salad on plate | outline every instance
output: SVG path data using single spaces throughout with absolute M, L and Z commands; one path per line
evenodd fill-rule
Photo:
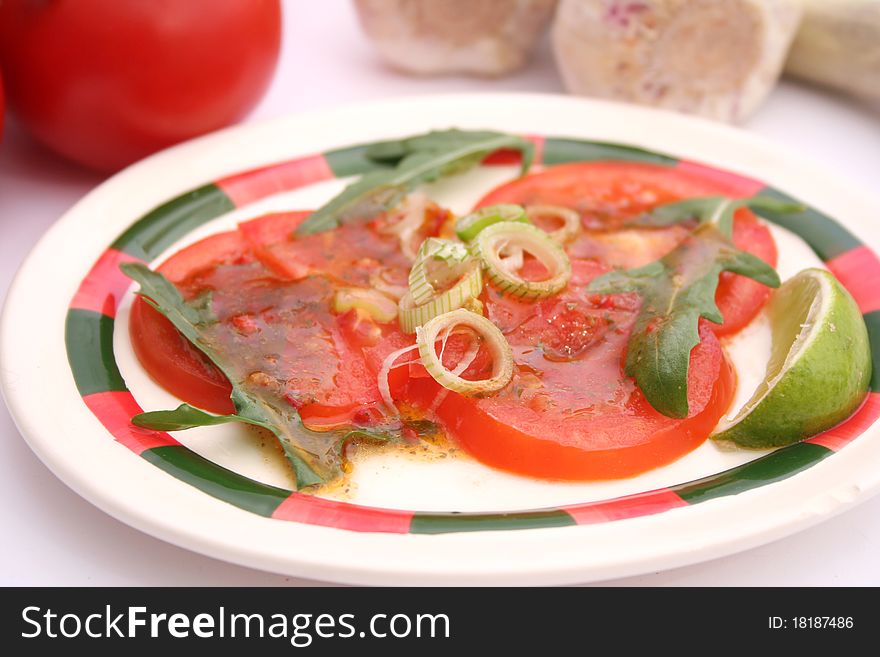
M 318 492 L 348 476 L 351 450 L 446 444 L 495 469 L 544 480 L 591 481 L 632 477 L 678 460 L 711 438 L 723 449 L 767 449 L 791 444 L 823 432 L 850 417 L 865 400 L 872 372 L 868 335 L 857 303 L 830 272 L 810 267 L 782 282 L 776 268 L 779 247 L 761 215 L 799 214 L 804 208 L 772 195 L 743 195 L 722 181 L 651 163 L 604 160 L 532 167 L 534 143 L 525 137 L 495 132 L 446 130 L 371 145 L 364 155 L 378 165 L 319 209 L 276 212 L 246 221 L 177 251 L 155 269 L 134 261 L 120 266 L 140 287 L 130 315 L 129 334 L 138 361 L 156 382 L 184 402 L 178 408 L 137 413 L 131 422 L 148 430 L 173 431 L 232 422 L 252 425 L 276 438 L 302 492 Z M 487 159 L 520 163 L 520 176 L 489 191 L 468 213 L 454 213 L 425 194 L 424 184 L 459 174 Z M 767 308 L 771 320 L 772 352 L 760 383 L 735 407 L 740 377 L 727 352 L 729 342 Z

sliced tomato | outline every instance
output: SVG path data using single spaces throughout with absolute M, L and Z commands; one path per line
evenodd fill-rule
M 702 321 L 700 327 L 701 342 L 691 353 L 688 391 L 690 414 L 685 420 L 663 417 L 648 404 L 635 382 L 624 374 L 626 346 L 641 302 L 636 295 L 599 296 L 587 293 L 588 282 L 608 269 L 596 263 L 581 262 L 576 268 L 569 287 L 557 296 L 535 303 L 513 299 L 488 286 L 482 297 L 487 315 L 503 332 L 513 351 L 515 366 L 512 382 L 496 394 L 478 398 L 442 392 L 434 380 L 411 376 L 398 394 L 413 407 L 427 410 L 442 400 L 436 413 L 448 432 L 469 453 L 489 466 L 530 476 L 564 480 L 587 480 L 629 477 L 673 461 L 701 445 L 730 404 L 735 390 L 735 378 L 709 322 Z M 477 362 L 462 375 L 468 378 L 486 378 L 486 363 Z
M 160 313 L 139 298 L 132 305 L 129 328 L 133 349 L 139 361 L 156 382 L 175 396 L 195 406 L 214 413 L 227 414 L 235 412 L 230 398 L 231 386 L 227 378 Z
M 716 296 L 716 302 L 724 318 L 723 325 L 713 325 L 716 335 L 723 336 L 735 334 L 747 325 L 757 315 L 768 299 L 771 292 L 770 288 L 746 277 L 730 273 L 721 273 Z M 778 260 L 778 253 L 775 241 L 767 226 L 759 222 L 751 212 L 741 210 L 736 214 L 733 230 L 733 241 L 738 248 L 753 254 L 775 267 Z
M 700 168 L 679 169 L 651 164 L 616 162 L 589 162 L 557 165 L 500 186 L 481 199 L 478 206 L 506 203 L 529 205 L 553 204 L 570 207 L 580 212 L 586 233 L 568 248 L 572 259 L 592 259 L 613 267 L 636 267 L 657 259 L 676 245 L 687 234 L 683 226 L 664 229 L 621 229 L 626 221 L 661 204 L 696 196 L 719 195 L 741 196 L 743 189 Z M 725 320 L 722 325 L 713 327 L 717 335 L 730 335 L 740 330 L 757 314 L 768 298 L 769 291 L 765 286 L 738 275 L 723 274 L 716 295 L 716 302 Z M 735 217 L 733 236 L 736 245 L 775 266 L 777 259 L 776 247 L 770 231 L 747 210 L 740 210 Z
M 287 243 L 295 230 L 309 214 L 308 212 L 287 212 L 270 214 L 239 224 L 239 231 L 254 255 L 275 274 L 288 280 L 298 280 L 304 277 L 317 265 L 323 264 L 308 249 L 304 253 L 284 254 L 279 246 Z
M 138 297 L 132 306 L 129 328 L 133 349 L 140 362 L 156 382 L 176 396 L 196 406 L 215 413 L 226 414 L 235 412 L 230 398 L 231 384 L 219 369 L 174 328 L 165 317 Z M 242 264 L 253 261 L 238 231 L 229 231 L 210 236 L 179 251 L 168 259 L 158 270 L 174 283 L 182 285 L 221 265 Z
M 304 421 L 325 426 L 351 421 L 363 406 L 380 403 L 375 380 L 359 347 L 348 339 L 336 315 L 330 311 L 335 286 L 320 276 L 297 282 L 279 274 L 265 254 L 270 246 L 284 243 L 307 212 L 268 216 L 242 225 L 242 229 L 213 235 L 175 253 L 158 270 L 175 283 L 187 299 L 208 290 L 212 291 L 212 308 L 221 328 L 211 337 L 218 347 L 236 355 L 239 378 L 253 377 L 252 381 L 270 380 L 288 400 L 299 408 Z M 231 386 L 225 376 L 160 314 L 139 298 L 133 306 L 129 329 L 136 356 L 155 380 L 170 392 L 196 406 L 218 413 L 232 413 Z
M 702 341 L 692 352 L 689 382 L 690 416 L 681 421 L 658 414 L 627 378 L 621 377 L 619 356 L 612 352 L 592 357 L 589 369 L 566 362 L 541 364 L 541 378 L 553 380 L 550 386 L 541 386 L 529 378 L 537 376 L 520 367 L 508 393 L 480 399 L 449 393 L 439 406 L 438 413 L 446 428 L 469 453 L 487 465 L 529 476 L 563 480 L 596 480 L 629 477 L 669 463 L 690 452 L 703 442 L 729 406 L 735 387 L 734 376 L 712 331 L 705 326 L 700 328 Z M 601 382 L 609 383 L 600 399 L 597 394 Z
M 195 243 L 172 256 L 159 268 L 189 299 L 209 289 L 212 293 L 212 309 L 218 320 L 218 328 L 211 337 L 217 348 L 235 355 L 236 378 L 258 384 L 264 380 L 297 407 L 306 424 L 327 428 L 370 418 L 370 408 L 380 405 L 374 363 L 378 355 L 367 356 L 369 327 L 354 325 L 349 317 L 331 312 L 336 283 L 327 273 L 366 279 L 381 260 L 362 248 L 362 228 L 348 227 L 333 232 L 335 251 L 325 252 L 317 269 L 308 268 L 309 274 L 322 274 L 294 280 L 279 269 L 274 248 L 281 250 L 291 242 L 292 231 L 308 213 L 273 214 L 242 224 L 240 230 L 217 234 Z M 129 330 L 138 359 L 158 383 L 181 399 L 212 412 L 232 413 L 231 387 L 224 375 L 177 331 L 169 321 L 142 301 L 135 301 Z M 381 348 L 373 345 L 372 350 L 381 353 Z M 352 263 L 356 252 L 360 261 Z M 357 271 L 344 273 L 346 267 Z
M 294 229 L 310 214 L 306 212 L 269 214 L 241 224 L 240 230 L 255 256 L 278 277 L 293 281 L 298 280 L 310 274 L 321 274 L 329 277 L 344 285 L 370 286 L 369 276 L 385 267 L 408 269 L 410 262 L 400 253 L 399 240 L 395 235 L 382 234 L 365 224 L 351 224 L 335 230 L 293 238 Z
M 228 265 L 243 264 L 254 260 L 246 244 L 238 231 L 234 230 L 211 235 L 177 252 L 167 259 L 158 269 L 165 276 L 174 283 L 183 283 L 188 278 L 196 276 L 205 271 L 211 270 L 220 265 Z

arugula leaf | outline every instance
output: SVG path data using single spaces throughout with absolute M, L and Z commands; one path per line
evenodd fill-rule
M 132 417 L 132 423 L 138 426 L 159 431 L 173 431 L 184 430 L 197 427 L 223 424 L 233 422 L 248 421 L 237 414 L 223 415 L 214 415 L 205 412 L 188 404 L 184 403 L 173 410 L 168 410 L 145 412 Z
M 630 221 L 627 225 L 633 227 L 664 227 L 688 221 L 695 220 L 700 225 L 708 223 L 715 223 L 722 233 L 729 236 L 732 230 L 732 224 L 735 211 L 743 206 L 755 210 L 765 210 L 779 214 L 798 213 L 805 211 L 804 206 L 765 196 L 736 199 L 720 196 L 696 197 L 662 205 Z
M 165 316 L 190 342 L 198 348 L 225 374 L 232 384 L 231 397 L 236 413 L 225 416 L 211 415 L 185 404 L 175 410 L 144 413 L 136 416 L 131 420 L 136 425 L 157 430 L 179 430 L 234 421 L 242 422 L 266 428 L 276 436 L 295 472 L 298 488 L 319 484 L 340 474 L 342 451 L 347 434 L 339 431 L 318 432 L 308 429 L 302 422 L 295 408 L 263 387 L 251 385 L 246 381 L 237 380 L 225 356 L 212 347 L 210 335 L 217 322 L 211 311 L 209 294 L 187 303 L 176 287 L 161 274 L 153 271 L 141 263 L 125 263 L 119 266 L 125 274 L 140 284 L 139 294 L 150 305 Z
M 735 210 L 744 207 L 782 214 L 803 212 L 803 206 L 764 196 L 736 199 L 720 196 L 689 198 L 660 206 L 628 223 L 632 227 L 663 227 L 694 220 L 698 226 L 691 236 L 663 258 L 640 268 L 609 273 L 592 281 L 588 290 L 600 294 L 636 292 L 644 298 L 630 338 L 625 367 L 626 374 L 634 378 L 652 406 L 665 415 L 682 419 L 688 415 L 687 379 L 691 349 L 699 342 L 698 322 L 701 317 L 722 324 L 723 318 L 714 300 L 720 274 L 725 270 L 746 276 L 770 287 L 779 287 L 780 281 L 776 271 L 762 260 L 735 247 L 731 240 Z
M 780 282 L 777 272 L 764 261 L 735 247 L 731 241 L 733 207 L 738 201 L 713 196 L 712 199 L 695 199 L 675 204 L 673 209 L 663 206 L 652 213 L 662 221 L 674 216 L 698 219 L 701 223 L 692 235 L 664 257 L 643 267 L 626 271 L 616 271 L 594 279 L 588 287 L 589 292 L 600 294 L 636 292 L 642 296 L 643 303 L 630 337 L 625 366 L 625 373 L 634 378 L 650 404 L 659 412 L 670 417 L 683 418 L 688 416 L 687 382 L 691 348 L 700 342 L 698 326 L 700 317 L 722 324 L 723 318 L 714 300 L 720 274 L 727 270 L 748 277 L 770 287 L 778 287 Z
M 261 427 L 268 430 L 277 436 L 277 429 L 267 422 L 256 420 L 245 414 L 213 415 L 185 403 L 172 410 L 154 411 L 138 414 L 132 418 L 132 423 L 137 426 L 159 431 L 178 431 L 204 426 L 211 426 L 236 422 L 241 422 Z M 376 442 L 386 442 L 396 439 L 395 435 L 386 429 L 378 428 L 355 427 L 346 431 L 329 432 L 325 434 L 341 453 L 347 441 L 354 438 Z M 314 479 L 314 470 L 302 461 L 299 453 L 288 449 L 288 443 L 280 439 L 283 448 L 294 469 L 299 488 L 322 482 L 325 479 Z
M 367 158 L 386 167 L 366 174 L 348 186 L 339 194 L 315 212 L 297 228 L 296 235 L 307 235 L 337 227 L 340 223 L 371 217 L 394 206 L 407 193 L 420 185 L 467 170 L 478 164 L 489 153 L 502 148 L 514 149 L 522 153 L 522 174 L 530 168 L 534 153 L 534 144 L 516 135 L 487 131 L 466 131 L 451 129 L 443 131 L 435 131 L 412 137 L 373 144 L 366 151 Z

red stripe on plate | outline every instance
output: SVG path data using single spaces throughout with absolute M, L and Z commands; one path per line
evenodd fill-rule
M 765 183 L 726 171 L 713 168 L 696 162 L 681 160 L 676 167 L 677 170 L 693 174 L 717 184 L 723 187 L 722 193 L 735 197 L 751 197 L 766 187 Z
M 501 149 L 492 153 L 482 160 L 482 164 L 487 165 L 508 165 L 519 164 L 521 160 L 521 156 L 520 152 L 512 149 Z M 534 159 L 532 165 L 534 166 L 542 164 L 543 160 L 544 141 L 545 137 L 538 135 L 522 135 L 523 138 L 533 143 L 535 147 Z
M 145 450 L 157 447 L 175 445 L 180 444 L 168 434 L 135 426 L 131 422 L 131 418 L 143 411 L 129 391 L 113 391 L 96 393 L 84 396 L 83 399 L 87 406 L 116 440 L 132 451 L 139 455 Z
M 880 418 L 880 393 L 871 392 L 867 397 L 862 406 L 849 418 L 835 427 L 819 435 L 804 441 L 806 442 L 823 446 L 836 452 L 859 436 Z
M 850 250 L 827 261 L 826 265 L 854 298 L 863 314 L 880 310 L 880 259 L 868 246 L 860 246 Z
M 282 502 L 271 516 L 276 519 L 293 521 L 361 532 L 408 533 L 414 513 L 409 511 L 390 510 L 349 504 L 302 494 L 294 492 Z
M 286 162 L 273 165 L 224 178 L 215 182 L 231 200 L 237 208 L 279 192 L 288 191 L 335 177 L 322 153 Z
M 673 491 L 666 489 L 655 490 L 605 501 L 594 502 L 578 505 L 560 507 L 572 516 L 578 524 L 591 524 L 650 515 L 667 511 L 676 508 L 688 506 L 686 502 Z
M 133 282 L 119 268 L 120 264 L 128 262 L 144 262 L 140 259 L 119 250 L 109 249 L 103 253 L 83 280 L 71 303 L 71 308 L 94 311 L 113 318 L 122 296 Z

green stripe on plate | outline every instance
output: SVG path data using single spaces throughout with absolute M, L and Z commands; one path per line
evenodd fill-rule
M 617 160 L 641 162 L 672 166 L 678 164 L 678 159 L 670 156 L 634 147 L 610 143 L 560 138 L 547 138 L 544 143 L 543 150 L 543 164 L 557 164 L 582 161 Z
M 146 261 L 150 262 L 175 242 L 196 228 L 212 219 L 235 209 L 235 205 L 217 185 L 211 183 L 177 197 L 155 208 L 136 222 L 110 246 Z
M 875 311 L 863 315 L 867 329 L 871 348 L 873 368 L 870 384 L 870 390 L 873 392 L 880 392 L 880 311 Z
M 366 152 L 373 144 L 365 144 L 357 146 L 329 151 L 324 154 L 324 158 L 335 176 L 339 178 L 367 173 L 385 167 L 366 157 Z
M 141 456 L 164 471 L 210 495 L 245 510 L 264 516 L 269 517 L 282 502 L 290 496 L 291 491 L 257 482 L 218 465 L 208 460 L 185 447 L 175 445 L 154 448 L 144 451 Z
M 92 310 L 70 309 L 67 315 L 65 329 L 65 340 L 69 363 L 79 392 L 83 396 L 100 392 L 127 390 L 126 385 L 117 367 L 113 350 L 113 340 L 114 322 L 113 318 Z
M 785 479 L 809 467 L 833 453 L 830 449 L 819 445 L 807 443 L 798 443 L 778 450 L 756 460 L 709 477 L 670 488 L 687 502 L 693 504 L 729 495 L 733 495 Z
M 416 513 L 413 517 L 410 528 L 410 533 L 419 534 L 436 534 L 456 532 L 510 530 L 571 526 L 577 524 L 572 516 L 561 510 L 543 510 L 539 511 L 488 514 L 466 513 Z
M 797 214 L 789 214 L 781 215 L 762 209 L 756 211 L 760 216 L 789 230 L 804 239 L 824 262 L 863 244 L 835 220 L 816 210 L 808 207 L 807 211 Z M 782 192 L 771 187 L 765 187 L 755 196 L 767 196 L 785 201 L 806 204 Z

